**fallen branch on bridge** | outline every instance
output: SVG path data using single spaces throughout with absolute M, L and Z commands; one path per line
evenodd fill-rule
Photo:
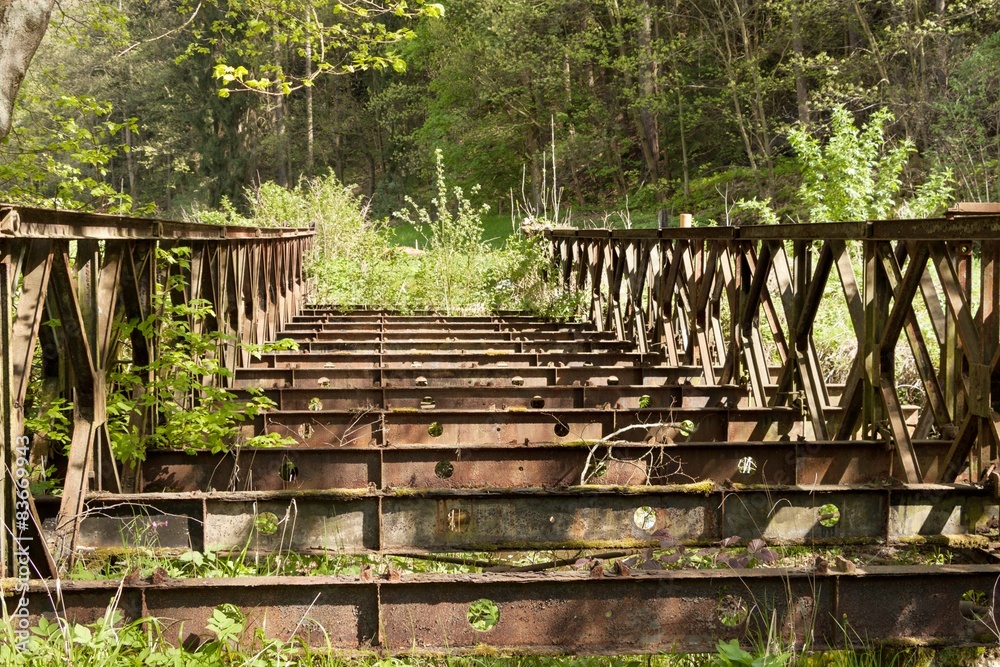
M 596 441 L 591 447 L 586 458 L 580 478 L 580 484 L 584 485 L 588 483 L 590 475 L 588 475 L 594 456 L 599 448 L 609 445 L 632 443 L 618 439 L 618 436 L 633 430 L 646 430 L 664 428 L 674 428 L 682 435 L 689 436 L 694 432 L 694 425 L 688 420 L 680 422 L 661 422 L 645 424 L 641 423 L 626 426 Z M 670 459 L 674 462 L 679 464 L 679 461 Z M 644 483 L 649 483 L 647 479 Z

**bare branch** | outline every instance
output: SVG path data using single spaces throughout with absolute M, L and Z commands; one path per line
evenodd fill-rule
M 631 430 L 670 427 L 677 428 L 681 428 L 683 424 L 676 422 L 656 422 L 658 423 L 641 424 L 643 423 L 630 425 L 617 430 L 595 442 L 589 451 L 585 463 L 581 472 L 580 483 L 582 485 L 587 483 L 588 473 L 595 454 L 599 447 L 610 442 L 617 442 L 616 438 L 622 434 Z
M 136 42 L 126 48 L 114 56 L 117 58 L 123 56 L 139 46 L 160 40 L 182 30 L 190 24 L 197 16 L 202 6 L 201 2 L 199 2 L 192 14 L 183 24 L 164 33 L 152 38 Z

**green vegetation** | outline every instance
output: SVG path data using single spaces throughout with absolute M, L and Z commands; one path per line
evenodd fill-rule
M 798 197 L 807 219 L 833 222 L 886 219 L 895 217 L 912 218 L 926 218 L 941 213 L 951 200 L 953 191 L 951 169 L 932 170 L 926 181 L 916 184 L 911 197 L 903 199 L 899 196 L 903 186 L 902 173 L 909 157 L 916 149 L 909 139 L 894 143 L 886 134 L 886 124 L 894 118 L 886 108 L 876 112 L 868 123 L 861 128 L 855 127 L 853 115 L 841 105 L 832 110 L 830 136 L 823 140 L 800 124 L 788 131 L 788 140 L 796 154 L 801 176 Z M 752 212 L 760 223 L 773 224 L 781 222 L 778 213 L 770 208 L 770 199 L 764 201 L 755 198 L 736 202 L 735 210 Z
M 113 450 L 118 459 L 130 465 L 141 462 L 148 448 L 174 448 L 192 452 L 201 448 L 220 453 L 239 442 L 239 423 L 275 406 L 270 399 L 257 395 L 246 401 L 237 401 L 233 393 L 225 389 L 221 381 L 232 374 L 223 364 L 221 353 L 226 346 L 237 346 L 234 338 L 218 332 L 203 333 L 197 324 L 214 315 L 209 302 L 203 299 L 178 299 L 187 281 L 181 270 L 189 269 L 189 247 L 175 247 L 169 251 L 157 250 L 159 259 L 168 265 L 165 283 L 155 285 L 152 298 L 152 312 L 145 320 L 126 322 L 118 329 L 124 342 L 137 330 L 148 346 L 156 345 L 157 351 L 147 364 L 132 364 L 120 369 L 110 377 L 114 387 L 108 398 L 109 429 Z M 275 434 L 252 437 L 243 444 L 247 446 L 277 446 L 290 442 Z M 135 425 L 147 418 L 153 426 L 145 436 Z
M 501 249 L 509 237 L 517 235 L 519 231 L 509 215 L 491 214 L 487 213 L 480 216 L 482 227 L 481 241 L 493 249 Z M 410 247 L 416 250 L 426 249 L 428 240 L 428 230 L 423 224 L 399 220 L 388 224 L 389 238 L 394 245 Z
M 650 225 L 658 208 L 724 223 L 738 200 L 770 199 L 782 219 L 818 219 L 825 209 L 796 199 L 807 166 L 794 158 L 798 133 L 835 138 L 848 115 L 855 124 L 882 128 L 902 151 L 887 151 L 901 168 L 899 198 L 910 201 L 930 175 L 953 171 L 957 198 L 976 201 L 995 197 L 1000 181 L 995 68 L 1000 12 L 992 0 L 914 5 L 826 0 L 808 7 L 790 0 L 663 4 L 639 1 L 451 0 L 444 2 L 257 2 L 105 3 L 81 0 L 61 7 L 25 79 L 10 136 L 0 142 L 0 183 L 10 199 L 111 210 L 148 210 L 172 217 L 218 208 L 226 197 L 245 216 L 253 205 L 243 194 L 270 180 L 286 188 L 333 170 L 341 183 L 354 183 L 378 220 L 403 207 L 407 193 L 425 207 L 436 194 L 434 149 L 440 146 L 458 184 L 483 186 L 478 196 L 496 210 L 553 218 L 557 201 L 564 221 L 604 223 L 606 211 L 627 211 L 633 226 Z M 400 230 L 404 246 L 416 240 Z
M 247 217 L 230 208 L 201 214 L 200 219 L 205 222 L 275 226 L 284 225 L 315 226 L 318 233 L 308 264 L 315 302 L 387 307 L 401 310 L 430 309 L 456 313 L 477 313 L 500 309 L 528 309 L 549 317 L 570 317 L 577 314 L 581 296 L 563 291 L 548 268 L 544 239 L 512 230 L 509 219 L 501 226 L 497 215 L 488 219 L 486 206 L 474 207 L 461 187 L 449 184 L 442 156 L 438 151 L 435 182 L 437 193 L 428 209 L 411 201 L 408 208 L 397 213 L 407 233 L 419 237 L 419 243 L 399 245 L 399 232 L 384 221 L 372 219 L 363 200 L 331 174 L 302 181 L 290 191 L 271 182 L 245 194 L 253 203 Z
M 223 383 L 232 373 L 223 365 L 225 351 L 240 347 L 234 336 L 204 329 L 205 320 L 216 316 L 207 300 L 182 298 L 186 282 L 185 271 L 190 269 L 190 247 L 177 246 L 167 250 L 156 250 L 163 269 L 160 282 L 153 286 L 151 313 L 143 320 L 123 321 L 116 326 L 122 345 L 133 352 L 131 361 L 117 366 L 110 375 L 107 402 L 108 427 L 113 453 L 118 460 L 132 467 L 144 460 L 149 448 L 172 448 L 192 452 L 205 449 L 218 453 L 235 446 L 260 447 L 288 445 L 294 441 L 274 433 L 242 438 L 239 425 L 274 406 L 274 402 L 252 389 L 249 400 L 239 400 Z M 25 421 L 26 433 L 43 442 L 48 450 L 57 453 L 67 450 L 70 443 L 72 403 L 63 397 L 53 397 L 29 406 L 29 416 Z M 49 479 L 50 470 L 33 469 L 32 482 L 38 492 L 57 493 L 57 481 Z M 294 341 L 281 340 L 271 343 L 245 346 L 251 354 L 295 348 Z M 44 386 L 35 367 L 30 394 L 45 395 Z M 139 340 L 146 349 L 140 362 L 134 346 Z M 61 326 L 55 319 L 46 325 Z
M 783 645 L 777 636 L 763 642 L 720 641 L 715 654 L 672 654 L 649 656 L 581 657 L 507 657 L 491 656 L 434 658 L 342 657 L 335 652 L 310 648 L 299 636 L 287 641 L 266 638 L 261 631 L 249 631 L 247 615 L 233 604 L 222 604 L 214 610 L 207 624 L 208 634 L 199 645 L 175 645 L 176 628 L 165 621 L 149 618 L 127 622 L 113 604 L 102 618 L 90 624 L 40 619 L 25 643 L 19 646 L 10 625 L 0 626 L 0 663 L 12 667 L 55 667 L 65 665 L 94 665 L 98 667 L 137 667 L 147 665 L 166 667 L 281 667 L 293 665 L 305 667 L 780 667 L 791 664 L 800 667 L 933 667 L 937 665 L 974 664 L 984 656 L 981 648 L 939 652 L 870 646 L 858 651 L 835 651 L 816 653 L 795 650 Z M 481 632 L 488 632 L 499 620 L 497 605 L 484 598 L 470 605 L 468 622 Z

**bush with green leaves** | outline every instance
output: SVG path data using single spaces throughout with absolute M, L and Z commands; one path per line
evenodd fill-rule
M 260 446 L 288 444 L 277 434 L 260 435 L 240 443 L 240 423 L 274 407 L 274 402 L 258 393 L 245 401 L 238 400 L 223 384 L 233 373 L 223 365 L 221 351 L 224 345 L 236 345 L 232 337 L 217 331 L 203 331 L 200 324 L 215 314 L 208 300 L 179 298 L 187 281 L 182 271 L 170 270 L 165 281 L 154 288 L 151 314 L 141 321 L 134 320 L 121 324 L 120 334 L 125 342 L 136 329 L 155 351 L 147 365 L 127 364 L 110 375 L 114 390 L 109 394 L 107 412 L 113 450 L 119 460 L 131 464 L 143 461 L 148 448 L 225 451 L 233 445 Z M 169 250 L 157 249 L 158 259 L 175 269 L 188 270 L 190 248 L 176 247 Z M 149 427 L 144 434 L 134 427 L 144 416 L 148 418 Z
M 488 213 L 489 205 L 476 208 L 457 185 L 452 188 L 450 196 L 443 162 L 442 151 L 435 150 L 436 165 L 436 196 L 432 198 L 430 208 L 419 206 L 409 195 L 405 199 L 410 207 L 395 213 L 400 219 L 425 230 L 427 252 L 420 260 L 416 278 L 428 301 L 437 303 L 446 311 L 484 303 L 487 298 L 485 274 L 494 259 L 482 239 L 482 216 Z M 473 187 L 471 194 L 476 195 L 479 187 Z
M 15 122 L 11 133 L 0 141 L 0 187 L 4 192 L 5 201 L 45 207 L 79 210 L 97 210 L 115 213 L 148 212 L 148 207 L 135 212 L 131 196 L 117 190 L 108 180 L 111 161 L 130 148 L 119 137 L 126 130 L 137 131 L 137 122 L 134 117 L 121 122 L 112 120 L 112 104 L 86 95 L 63 95 L 53 99 L 42 96 L 29 87 L 16 101 Z
M 886 136 L 886 125 L 895 118 L 887 109 L 878 110 L 860 129 L 855 126 L 852 113 L 841 105 L 832 110 L 829 136 L 825 142 L 800 125 L 789 131 L 788 138 L 799 160 L 802 171 L 802 184 L 799 193 L 812 221 L 876 220 L 894 217 L 921 218 L 935 214 L 946 206 L 952 194 L 950 171 L 933 171 L 927 181 L 916 187 L 912 197 L 904 200 L 899 197 L 903 185 L 901 176 L 908 159 L 917 149 L 910 138 L 893 143 Z
M 788 140 L 795 152 L 801 171 L 801 183 L 798 194 L 804 212 L 809 221 L 820 222 L 879 220 L 894 218 L 924 218 L 938 214 L 945 209 L 952 198 L 954 183 L 949 169 L 932 169 L 924 181 L 914 186 L 909 196 L 904 197 L 903 171 L 916 148 L 910 139 L 894 141 L 888 137 L 886 127 L 894 118 L 886 108 L 875 112 L 867 123 L 859 128 L 855 125 L 853 114 L 841 105 L 832 110 L 828 135 L 825 139 L 799 123 L 788 132 Z M 765 224 L 778 222 L 768 200 L 751 199 L 737 201 L 736 210 L 748 212 Z
M 197 645 L 189 647 L 175 645 L 168 633 L 177 631 L 158 619 L 150 618 L 127 621 L 113 601 L 104 616 L 90 624 L 76 623 L 61 619 L 50 620 L 43 617 L 31 628 L 28 640 L 19 645 L 11 623 L 0 623 L 0 663 L 11 666 L 54 667 L 58 665 L 89 665 L 95 667 L 130 667 L 138 665 L 157 667 L 224 667 L 228 665 L 243 665 L 249 667 L 275 667 L 292 664 L 323 664 L 327 661 L 316 656 L 298 640 L 285 641 L 266 637 L 261 629 L 250 632 L 246 614 L 234 604 L 223 604 L 214 609 L 206 625 L 210 638 Z
M 758 653 L 751 653 L 740 647 L 738 640 L 734 639 L 727 642 L 720 640 L 717 645 L 716 654 L 708 665 L 712 667 L 784 667 L 791 657 L 791 653 L 785 652 L 776 652 L 765 650 Z

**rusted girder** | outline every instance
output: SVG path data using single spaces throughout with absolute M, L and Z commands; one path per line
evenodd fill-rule
M 451 349 L 431 350 L 420 352 L 402 350 L 388 351 L 383 353 L 368 351 L 353 352 L 349 350 L 330 351 L 324 349 L 324 343 L 305 343 L 300 351 L 262 354 L 259 360 L 247 362 L 250 367 L 262 366 L 295 368 L 372 367 L 460 367 L 483 366 L 500 368 L 520 366 L 575 367 L 607 367 L 611 366 L 634 367 L 644 367 L 664 371 L 673 369 L 663 366 L 663 358 L 658 355 L 641 355 L 631 352 L 582 352 L 560 353 L 543 350 L 536 352 L 514 352 L 498 350 L 469 350 L 453 345 Z
M 89 496 L 78 542 L 80 548 L 151 548 L 238 551 L 248 546 L 256 551 L 319 550 L 340 553 L 391 553 L 658 547 L 664 539 L 691 545 L 708 545 L 736 535 L 747 541 L 761 537 L 772 545 L 824 545 L 854 543 L 899 543 L 958 536 L 970 544 L 987 545 L 983 536 L 998 520 L 997 506 L 989 491 L 962 486 L 910 485 L 893 487 L 842 485 L 718 487 L 710 482 L 689 485 L 612 487 L 579 486 L 556 489 L 418 489 L 409 485 L 381 490 L 273 491 L 116 494 Z
M 473 361 L 465 365 L 456 362 L 442 368 L 432 362 L 414 361 L 407 365 L 399 364 L 379 366 L 377 360 L 345 360 L 344 364 L 312 366 L 304 362 L 304 368 L 285 367 L 273 368 L 260 367 L 237 369 L 233 386 L 240 389 L 307 388 L 435 387 L 506 387 L 567 386 L 589 384 L 596 386 L 676 384 L 681 381 L 690 381 L 693 376 L 689 368 L 652 367 L 648 366 L 571 366 L 539 365 L 534 363 L 534 354 L 527 359 L 498 363 L 492 366 L 482 366 Z
M 158 584 L 139 583 L 62 581 L 57 610 L 76 622 L 92 622 L 104 616 L 113 598 L 126 621 L 150 615 L 175 623 L 163 637 L 187 643 L 203 641 L 213 610 L 222 603 L 234 604 L 246 613 L 248 637 L 258 629 L 268 637 L 289 641 L 294 637 L 317 649 L 392 654 L 532 653 L 625 654 L 715 650 L 716 642 L 733 638 L 747 641 L 774 631 L 798 649 L 867 648 L 882 641 L 904 646 L 996 645 L 996 566 L 969 565 L 928 567 L 878 566 L 846 574 L 777 569 L 725 570 L 687 570 L 594 578 L 585 573 L 405 576 L 396 580 L 363 581 L 360 577 L 260 577 L 236 579 L 170 579 Z M 43 583 L 33 583 L 29 608 L 32 619 L 53 612 L 54 592 Z M 496 622 L 486 631 L 471 624 L 485 603 L 495 605 Z
M 360 404 L 356 409 L 344 411 L 322 410 L 287 410 L 265 413 L 257 417 L 255 426 L 245 426 L 245 435 L 272 433 L 292 439 L 302 447 L 433 444 L 458 447 L 507 444 L 564 443 L 610 439 L 632 442 L 672 443 L 677 442 L 763 442 L 793 439 L 815 440 L 812 423 L 795 408 L 771 408 L 711 406 L 699 407 L 659 407 L 628 409 L 538 409 L 476 410 L 438 409 L 426 412 L 415 408 L 381 409 Z M 840 408 L 829 408 L 826 413 L 837 418 Z M 614 435 L 624 429 L 620 438 Z
M 740 484 L 813 485 L 886 483 L 893 480 L 893 453 L 877 442 L 788 442 L 655 445 L 621 444 L 613 447 L 587 442 L 546 445 L 483 446 L 460 449 L 443 444 L 384 448 L 348 447 L 241 449 L 225 454 L 150 451 L 142 465 L 142 490 L 154 492 L 170 491 L 249 490 L 272 491 L 412 487 L 435 489 L 469 488 L 564 487 L 585 479 L 593 483 L 626 485 L 673 484 L 710 481 L 722 486 L 730 482 Z M 940 466 L 949 444 L 939 441 L 914 441 L 925 470 Z

